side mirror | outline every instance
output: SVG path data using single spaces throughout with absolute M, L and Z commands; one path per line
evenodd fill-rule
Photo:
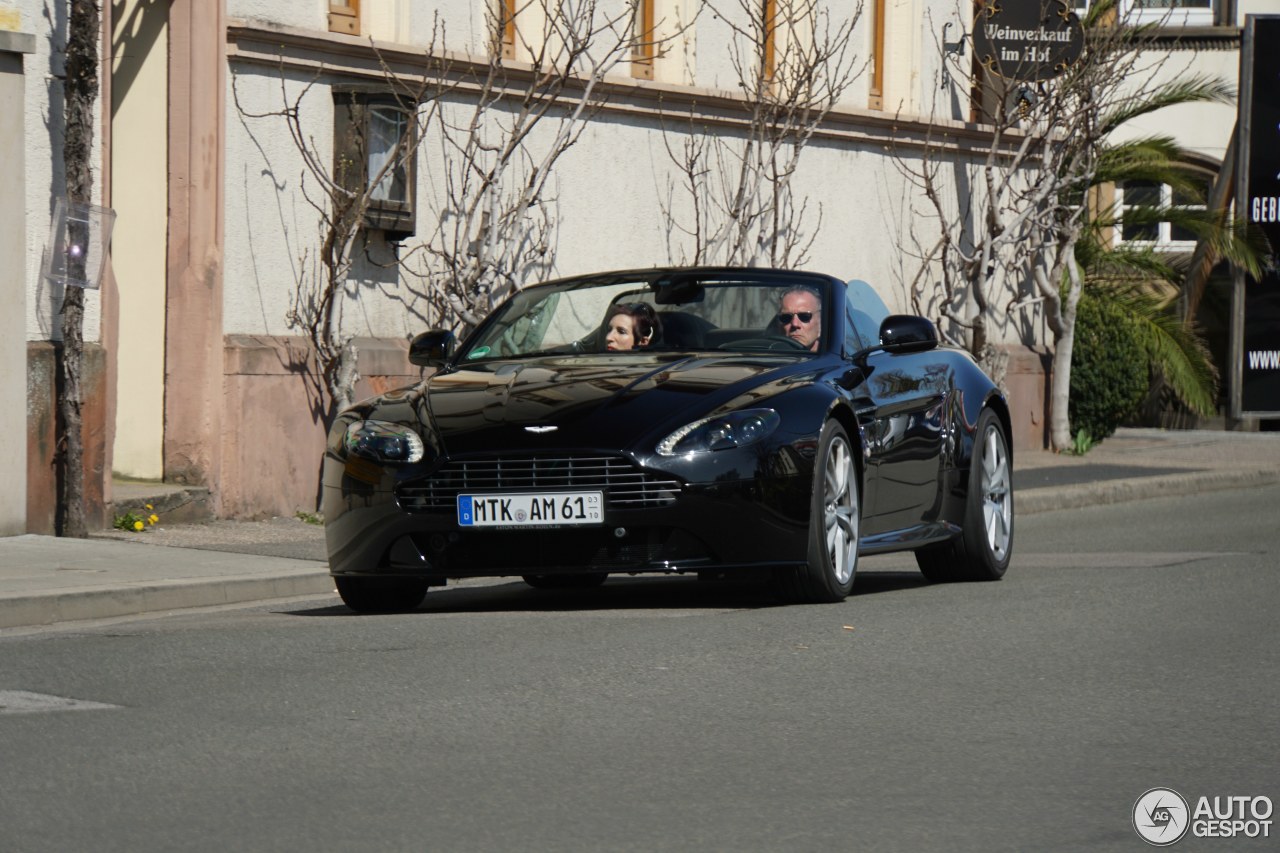
M 432 366 L 438 368 L 443 366 L 454 354 L 456 339 L 453 332 L 444 330 L 432 330 L 415 336 L 410 343 L 409 354 L 408 358 L 411 364 L 424 367 Z
M 934 324 L 926 318 L 914 315 L 889 315 L 880 325 L 880 342 L 883 350 L 892 353 L 905 353 L 925 351 L 935 348 L 938 344 L 938 336 Z

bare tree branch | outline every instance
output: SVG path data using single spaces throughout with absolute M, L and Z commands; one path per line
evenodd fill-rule
M 983 117 L 992 132 L 984 160 L 975 173 L 966 166 L 958 167 L 967 178 L 954 205 L 944 197 L 939 176 L 944 157 L 941 147 L 930 148 L 919 166 L 899 158 L 899 170 L 913 180 L 927 200 L 940 248 L 923 259 L 922 267 L 938 270 L 942 280 L 931 296 L 919 292 L 920 303 L 966 337 L 965 344 L 980 361 L 991 354 L 988 323 L 1007 323 L 1010 317 L 992 304 L 991 295 L 1002 288 L 1014 292 L 1004 312 L 1036 305 L 1053 337 L 1054 351 L 1050 418 L 1053 447 L 1060 450 L 1070 445 L 1067 409 L 1076 309 L 1083 285 L 1083 273 L 1074 253 L 1089 218 L 1089 189 L 1097 179 L 1099 154 L 1109 137 L 1125 120 L 1177 101 L 1161 83 L 1161 69 L 1171 54 L 1151 49 L 1152 28 L 1129 26 L 1120 17 L 1116 0 L 1095 0 L 1083 22 L 1084 46 L 1080 59 L 1052 80 L 1024 83 L 983 71 Z M 1187 82 L 1219 99 L 1225 95 L 1203 80 Z M 922 272 L 915 281 L 930 278 Z
M 863 8 L 859 2 L 852 16 L 833 17 L 826 5 L 815 0 L 779 0 L 766 4 L 756 0 L 725 0 L 706 3 L 710 12 L 727 24 L 734 36 L 729 43 L 730 61 L 750 115 L 743 135 L 714 133 L 691 118 L 684 140 L 674 144 L 675 129 L 664 128 L 665 147 L 680 176 L 680 192 L 692 209 L 686 220 L 669 201 L 662 211 L 674 234 L 684 235 L 693 244 L 687 249 L 672 246 L 668 251 L 682 263 L 717 263 L 746 266 L 792 267 L 804 264 L 821 220 L 821 207 L 816 208 L 817 224 L 808 222 L 809 204 L 794 197 L 793 180 L 808 142 L 860 72 L 851 37 Z M 668 187 L 668 198 L 677 197 L 674 185 Z
M 486 23 L 496 42 L 488 61 L 459 59 L 446 50 L 446 33 L 438 18 L 422 60 L 411 72 L 393 68 L 376 46 L 371 47 L 383 70 L 380 89 L 401 106 L 410 126 L 372 174 L 364 174 L 369 140 L 355 139 L 355 163 L 345 163 L 307 134 L 307 98 L 314 88 L 326 89 L 339 82 L 322 73 L 305 85 L 291 90 L 281 63 L 279 109 L 252 112 L 242 103 L 235 79 L 231 90 L 243 118 L 282 120 L 302 161 L 300 192 L 317 217 L 317 241 L 300 252 L 296 290 L 286 321 L 306 334 L 316 355 L 329 404 L 328 417 L 349 405 L 358 375 L 356 345 L 341 311 L 353 301 L 350 278 L 355 260 L 396 267 L 404 290 L 425 299 L 440 326 L 460 329 L 477 324 L 499 296 L 546 272 L 554 266 L 557 217 L 554 179 L 558 162 L 575 144 L 604 101 L 599 84 L 643 44 L 659 55 L 667 40 L 636 32 L 636 0 L 619 3 L 600 0 L 527 0 L 516 8 L 513 22 L 519 59 L 502 59 L 500 38 L 508 23 L 505 3 L 489 8 Z M 415 214 L 417 237 L 403 242 L 389 260 L 373 257 L 378 242 L 368 223 L 378 187 L 424 157 L 430 164 L 419 183 Z M 364 181 L 351 181 L 349 171 L 360 172 Z

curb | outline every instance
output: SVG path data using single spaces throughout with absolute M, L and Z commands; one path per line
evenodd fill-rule
M 1188 474 L 1174 474 L 1125 480 L 1097 482 L 1056 488 L 1044 487 L 1024 491 L 1015 495 L 1015 513 L 1032 514 L 1057 510 L 1083 508 L 1091 506 L 1232 489 L 1262 487 L 1280 482 L 1280 471 L 1202 471 Z
M 33 628 L 65 623 L 135 616 L 194 608 L 251 603 L 333 593 L 333 581 L 326 568 L 304 568 L 264 574 L 219 576 L 201 580 L 160 580 L 116 587 L 104 587 L 26 595 L 0 596 L 0 629 Z M 1172 496 L 1233 489 L 1261 487 L 1280 483 L 1280 471 L 1204 471 L 1022 490 L 1015 495 L 1015 511 L 1020 514 L 1032 514 Z
M 0 629 L 44 626 L 59 623 L 142 615 L 148 613 L 331 593 L 334 584 L 327 572 L 308 569 L 269 576 L 229 577 L 199 581 L 163 581 L 127 587 L 7 597 L 0 597 Z

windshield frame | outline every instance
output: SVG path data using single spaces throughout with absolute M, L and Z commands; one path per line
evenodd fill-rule
M 781 355 L 812 357 L 831 348 L 837 312 L 838 279 L 816 273 L 762 269 L 714 268 L 682 268 L 615 272 L 561 279 L 521 288 L 502 301 L 461 343 L 452 360 L 457 366 L 558 355 L 593 355 L 621 357 L 681 351 Z M 669 322 L 673 312 L 693 316 L 696 322 L 715 332 L 741 332 L 741 339 L 751 345 L 738 349 L 727 343 L 716 345 L 683 345 L 660 338 L 654 346 L 627 351 L 605 351 L 603 344 L 604 315 L 618 302 L 645 303 Z M 815 290 L 820 299 L 821 325 L 818 352 L 805 350 L 770 326 L 782 293 L 796 285 Z M 559 304 L 565 295 L 598 290 L 599 297 L 585 297 Z M 714 294 L 727 303 L 736 290 L 739 305 L 717 308 Z M 735 329 L 712 322 L 733 318 L 740 328 Z M 748 294 L 748 290 L 760 289 L 760 295 Z

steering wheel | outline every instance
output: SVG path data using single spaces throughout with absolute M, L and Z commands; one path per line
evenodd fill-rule
M 740 349 L 751 350 L 782 351 L 790 350 L 795 351 L 809 351 L 807 347 L 794 339 L 779 335 L 763 335 L 759 337 L 745 338 L 726 342 L 716 347 L 720 350 L 736 350 Z

